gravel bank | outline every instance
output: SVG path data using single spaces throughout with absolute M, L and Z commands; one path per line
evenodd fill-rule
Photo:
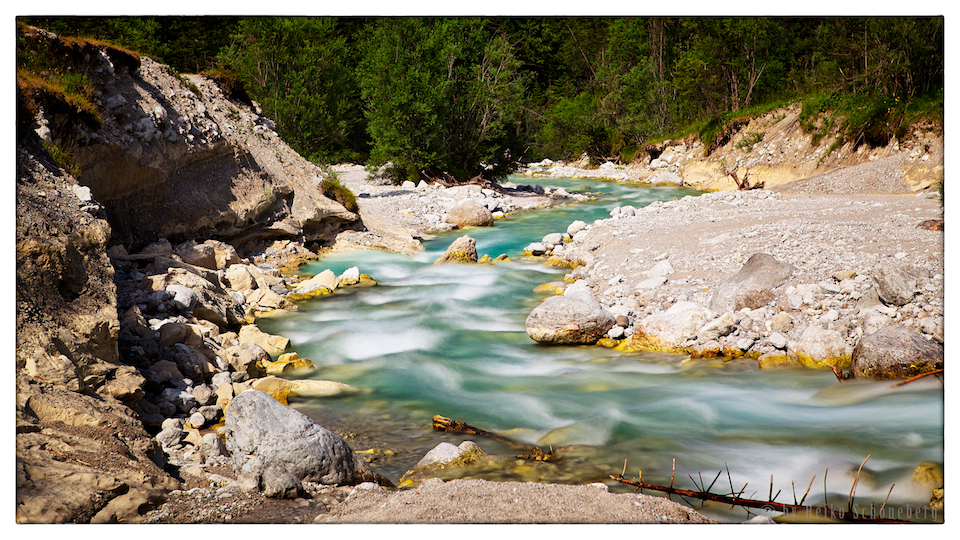
M 896 156 L 766 190 L 716 192 L 637 208 L 625 207 L 614 209 L 612 217 L 589 224 L 566 245 L 559 259 L 579 265 L 570 275 L 615 315 L 627 315 L 630 325 L 613 330 L 617 337 L 630 337 L 638 322 L 683 300 L 708 306 L 717 283 L 736 273 L 754 253 L 766 253 L 797 268 L 786 283 L 776 289 L 777 299 L 766 307 L 734 314 L 739 326 L 728 338 L 730 347 L 754 356 L 780 351 L 792 352 L 805 329 L 814 324 L 839 332 L 850 348 L 866 333 L 893 322 L 942 341 L 943 331 L 943 231 L 928 230 L 920 224 L 943 217 L 942 205 L 934 193 L 912 194 L 903 181 Z M 911 264 L 927 274 L 912 301 L 902 306 L 865 305 L 875 285 L 873 278 L 882 267 Z M 779 330 L 788 340 L 773 339 L 770 319 L 783 311 L 790 319 L 788 328 Z M 680 347 L 688 350 L 699 344 L 693 339 Z

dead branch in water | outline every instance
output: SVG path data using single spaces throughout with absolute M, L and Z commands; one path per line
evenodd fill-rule
M 481 436 L 502 442 L 516 448 L 531 451 L 535 446 L 518 442 L 495 433 L 489 432 L 462 422 L 450 419 L 441 415 L 435 415 L 432 420 L 433 429 L 440 431 L 464 433 Z
M 914 376 L 899 382 L 892 385 L 891 388 L 895 388 L 906 384 L 926 376 L 938 374 L 943 372 L 943 369 L 937 369 Z M 943 381 L 938 377 L 942 383 Z
M 674 494 L 684 498 L 688 497 L 705 501 L 714 501 L 747 508 L 754 508 L 796 515 L 803 514 L 811 518 L 823 518 L 851 522 L 886 523 L 909 523 L 909 521 L 890 519 L 857 513 L 853 511 L 853 501 L 855 490 L 863 465 L 869 458 L 869 454 L 858 471 L 849 495 L 847 510 L 831 508 L 826 502 L 826 489 L 824 506 L 804 506 L 803 503 L 812 485 L 815 476 L 811 480 L 806 492 L 798 505 L 794 493 L 794 504 L 776 502 L 776 498 L 780 495 L 780 490 L 773 496 L 773 478 L 771 474 L 769 494 L 767 501 L 741 497 L 746 489 L 746 484 L 738 491 L 734 490 L 728 467 L 727 470 L 728 479 L 730 486 L 730 494 L 711 493 L 710 491 L 723 471 L 721 470 L 707 488 L 700 475 L 700 483 L 688 475 L 698 491 L 681 489 L 673 487 L 673 477 L 670 486 L 663 486 L 642 482 L 642 471 L 638 471 L 639 479 L 631 480 L 624 478 L 622 473 L 618 476 L 610 475 L 610 478 L 624 484 L 635 486 L 639 489 L 649 489 L 662 492 L 667 496 Z M 627 467 L 624 463 L 624 473 Z M 882 516 L 883 505 L 880 514 Z

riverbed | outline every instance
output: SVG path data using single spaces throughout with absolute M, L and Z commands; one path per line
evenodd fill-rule
M 676 485 L 696 490 L 690 478 L 709 482 L 723 469 L 714 491 L 744 490 L 744 496 L 767 497 L 771 478 L 780 503 L 800 499 L 813 477 L 807 503 L 824 500 L 824 480 L 829 501 L 845 507 L 854 473 L 869 454 L 856 490 L 857 501 L 883 502 L 892 483 L 896 485 L 887 505 L 918 507 L 929 500 L 929 492 L 912 479 L 914 469 L 924 461 L 943 463 L 943 385 L 936 380 L 917 382 L 892 391 L 890 382 L 838 382 L 831 372 L 812 370 L 759 371 L 755 359 L 692 359 L 686 355 L 616 351 L 594 346 L 541 346 L 525 335 L 524 319 L 545 296 L 532 291 L 539 284 L 562 279 L 569 269 L 546 266 L 542 260 L 522 256 L 523 247 L 573 222 L 606 218 L 613 207 L 625 204 L 639 207 L 698 193 L 681 187 L 646 187 L 593 180 L 549 178 L 539 183 L 596 196 L 595 201 L 509 215 L 490 227 L 443 233 L 423 238 L 424 251 L 412 256 L 370 250 L 330 255 L 300 269 L 309 275 L 328 268 L 337 273 L 355 265 L 378 281 L 377 287 L 350 289 L 300 304 L 299 311 L 257 322 L 266 332 L 288 336 L 293 349 L 319 366 L 310 377 L 340 381 L 366 390 L 362 394 L 330 400 L 300 401 L 291 404 L 330 429 L 338 430 L 380 472 L 395 482 L 437 443 L 473 440 L 488 454 L 516 455 L 516 449 L 487 439 L 433 431 L 430 418 L 436 413 L 555 452 L 561 459 L 549 462 L 510 461 L 509 466 L 467 468 L 448 473 L 456 477 L 570 483 L 607 482 L 613 490 L 633 490 L 608 479 L 626 469 L 628 479 L 642 471 L 643 481 L 668 485 L 675 466 Z M 476 239 L 479 254 L 508 255 L 512 261 L 490 265 L 432 265 L 449 244 L 464 233 Z M 707 505 L 703 513 L 729 521 L 743 520 L 746 512 L 723 505 Z

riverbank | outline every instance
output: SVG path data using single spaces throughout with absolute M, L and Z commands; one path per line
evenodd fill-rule
M 586 290 L 615 316 L 626 316 L 629 322 L 611 334 L 615 338 L 629 338 L 651 318 L 684 301 L 733 316 L 721 336 L 682 336 L 661 340 L 660 349 L 706 356 L 759 356 L 761 366 L 824 363 L 828 355 L 839 357 L 828 362 L 841 368 L 847 367 L 853 349 L 864 335 L 894 323 L 943 343 L 943 231 L 935 230 L 944 213 L 936 193 L 913 194 L 902 178 L 897 158 L 889 158 L 766 190 L 715 192 L 635 209 L 626 207 L 615 209 L 611 218 L 582 225 L 554 262 L 574 266 L 569 288 Z M 725 279 L 732 278 L 754 254 L 767 254 L 790 267 L 789 276 L 770 286 L 771 296 L 749 307 L 718 302 L 716 292 Z M 898 302 L 885 299 L 880 274 L 904 268 L 917 270 L 918 276 Z M 825 339 L 819 328 L 833 333 L 830 351 L 817 351 L 813 341 Z M 629 339 L 619 345 L 630 348 Z

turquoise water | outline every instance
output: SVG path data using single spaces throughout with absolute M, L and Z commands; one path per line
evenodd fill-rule
M 259 321 L 262 329 L 291 338 L 291 348 L 319 366 L 310 377 L 340 381 L 365 389 L 365 393 L 344 398 L 296 401 L 293 405 L 326 426 L 344 434 L 355 450 L 374 449 L 372 466 L 395 482 L 437 443 L 475 440 L 488 454 L 515 455 L 517 450 L 482 438 L 432 431 L 431 416 L 439 414 L 559 452 L 561 459 L 550 463 L 513 462 L 503 467 L 468 470 L 461 476 L 503 480 L 559 481 L 573 483 L 607 481 L 613 490 L 631 491 L 606 477 L 621 472 L 626 458 L 628 479 L 642 469 L 645 482 L 669 484 L 674 458 L 678 488 L 695 489 L 687 475 L 709 481 L 726 466 L 738 491 L 747 482 L 746 494 L 766 499 L 772 473 L 779 502 L 792 502 L 795 488 L 798 501 L 815 474 L 808 501 L 824 501 L 823 475 L 827 467 L 827 495 L 845 509 L 853 474 L 866 456 L 870 456 L 857 487 L 857 501 L 882 503 L 892 482 L 896 484 L 888 505 L 919 506 L 930 494 L 910 478 L 915 467 L 923 461 L 943 462 L 943 387 L 937 380 L 919 381 L 891 391 L 889 383 L 837 382 L 832 373 L 817 371 L 757 371 L 755 360 L 692 360 L 684 355 L 618 352 L 598 347 L 536 345 L 525 333 L 523 321 L 544 296 L 531 292 L 539 283 L 562 279 L 565 270 L 543 266 L 540 261 L 522 256 L 522 247 L 579 219 L 590 223 L 621 203 L 636 207 L 697 193 L 683 188 L 647 188 L 583 179 L 537 179 L 538 183 L 599 194 L 595 201 L 523 213 L 498 220 L 494 227 L 439 234 L 423 243 L 426 251 L 411 257 L 375 251 L 332 255 L 302 269 L 310 274 L 329 268 L 338 273 L 355 265 L 378 281 L 377 287 L 348 289 L 301 305 L 298 312 Z M 479 254 L 508 254 L 514 261 L 492 265 L 431 265 L 454 239 L 466 232 L 476 239 Z M 747 517 L 743 510 L 709 504 L 703 511 L 733 522 Z M 726 472 L 713 491 L 730 490 Z

